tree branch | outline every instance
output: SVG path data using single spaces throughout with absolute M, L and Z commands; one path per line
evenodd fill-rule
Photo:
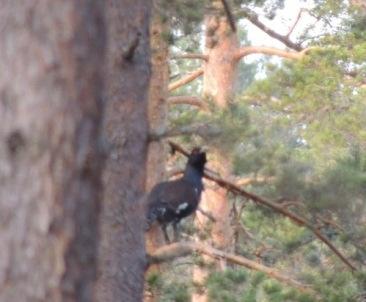
M 238 187 L 237 186 L 219 178 L 205 174 L 205 177 L 215 182 L 222 187 L 223 187 L 234 193 L 236 193 L 244 197 L 248 198 L 252 200 L 258 204 L 264 205 L 289 218 L 293 221 L 299 225 L 307 228 L 314 233 L 315 236 L 326 244 L 349 268 L 353 270 L 358 270 L 350 262 L 318 229 L 314 227 L 312 223 L 294 213 L 279 205 L 268 200 L 262 198 L 254 194 L 248 192 Z
M 301 8 L 299 11 L 297 16 L 293 24 L 290 28 L 288 33 L 284 36 L 289 39 L 290 36 L 294 30 L 298 23 L 300 19 L 302 14 L 306 11 L 304 8 Z
M 286 217 L 287 217 L 297 224 L 304 227 L 308 228 L 317 238 L 323 242 L 337 255 L 340 260 L 344 263 L 352 270 L 357 271 L 356 267 L 324 236 L 312 223 L 292 212 L 283 207 L 282 206 L 251 193 L 248 192 L 235 185 L 216 176 L 213 176 L 205 172 L 204 177 L 215 182 L 221 187 L 225 188 L 231 192 L 242 196 L 251 200 L 258 204 L 263 205 L 272 209 Z M 188 156 L 188 152 L 176 143 L 169 141 L 169 143 L 174 149 L 187 156 Z
M 151 141 L 155 141 L 160 140 L 166 138 L 179 136 L 184 135 L 197 135 L 201 137 L 214 136 L 216 136 L 222 133 L 222 130 L 217 127 L 213 125 L 205 124 L 196 124 L 194 125 L 188 125 L 170 129 L 167 129 L 161 132 L 150 132 L 149 136 L 149 140 Z
M 273 55 L 285 58 L 292 59 L 301 59 L 309 50 L 310 49 L 305 49 L 301 51 L 297 52 L 290 51 L 278 49 L 270 47 L 256 46 L 244 46 L 246 47 L 241 47 L 238 51 L 235 56 L 236 60 L 238 60 L 248 55 L 252 54 L 256 54 Z
M 207 109 L 207 105 L 205 103 L 201 98 L 194 96 L 172 96 L 168 98 L 168 102 L 166 102 L 170 105 L 183 104 L 190 105 L 201 108 L 202 109 Z
M 156 264 L 171 261 L 177 258 L 190 255 L 194 252 L 198 252 L 216 259 L 224 259 L 232 263 L 254 270 L 265 273 L 268 276 L 288 285 L 296 288 L 303 292 L 314 294 L 314 291 L 310 287 L 299 282 L 279 272 L 273 268 L 268 267 L 244 257 L 224 252 L 209 246 L 196 242 L 179 242 L 163 246 L 153 252 L 155 253 L 148 256 L 149 264 Z
M 264 183 L 273 182 L 275 178 L 273 177 L 260 176 L 256 176 L 254 177 L 244 177 L 236 180 L 235 182 L 237 186 L 246 186 L 252 184 L 260 183 Z
M 301 45 L 298 44 L 291 41 L 286 35 L 282 35 L 276 32 L 270 28 L 260 21 L 257 14 L 253 11 L 247 8 L 243 8 L 238 12 L 237 17 L 244 17 L 248 19 L 251 23 L 259 28 L 273 38 L 279 41 L 280 41 L 288 47 L 297 51 L 301 51 L 302 49 Z
M 235 20 L 230 7 L 229 3 L 225 0 L 221 0 L 222 3 L 224 8 L 225 13 L 227 16 L 228 21 L 230 25 L 231 29 L 235 34 L 236 30 L 236 25 Z
M 203 74 L 203 68 L 199 68 L 186 76 L 170 84 L 169 83 L 168 90 L 171 91 L 172 91 L 184 85 L 189 83 Z
M 210 213 L 206 211 L 200 207 L 198 207 L 197 210 L 198 211 L 204 216 L 206 217 L 213 222 L 216 222 L 216 220 L 214 216 Z
M 208 56 L 203 54 L 191 53 L 188 53 L 184 54 L 180 54 L 172 56 L 171 59 L 175 60 L 182 59 L 198 59 L 206 61 L 208 60 Z

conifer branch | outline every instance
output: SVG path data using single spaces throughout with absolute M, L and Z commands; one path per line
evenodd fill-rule
M 207 245 L 196 242 L 178 242 L 163 246 L 154 251 L 151 255 L 148 255 L 149 264 L 157 264 L 174 260 L 174 259 L 190 255 L 195 252 L 201 253 L 216 259 L 224 259 L 232 263 L 257 271 L 265 273 L 266 275 L 290 286 L 294 287 L 303 292 L 314 294 L 314 292 L 310 287 L 299 282 L 281 273 L 275 269 L 261 264 L 257 262 L 248 259 L 242 256 L 224 252 Z
M 171 91 L 172 91 L 184 85 L 189 83 L 203 74 L 203 68 L 200 68 L 192 72 L 186 76 L 170 84 L 169 83 L 168 90 Z
M 280 205 L 265 199 L 252 193 L 248 192 L 233 184 L 219 177 L 211 175 L 205 172 L 204 177 L 214 182 L 220 186 L 226 189 L 235 194 L 240 195 L 253 201 L 258 204 L 263 205 L 289 218 L 294 222 L 300 226 L 306 227 L 308 229 L 320 240 L 324 243 L 337 255 L 339 259 L 349 267 L 352 271 L 357 271 L 356 267 L 322 234 L 320 230 L 315 227 L 311 222 L 301 217 L 285 208 Z M 178 151 L 186 156 L 188 156 L 189 153 L 176 143 L 169 141 L 170 146 L 175 150 Z
M 267 26 L 262 22 L 259 19 L 258 15 L 253 11 L 247 8 L 243 8 L 238 12 L 237 17 L 244 17 L 248 19 L 251 23 L 266 33 L 273 38 L 281 42 L 290 48 L 297 51 L 301 51 L 302 49 L 301 45 L 298 44 L 291 41 L 287 35 L 282 35 L 276 32 Z
M 194 96 L 172 96 L 168 98 L 168 105 L 172 105 L 183 104 L 189 105 L 201 108 L 202 109 L 207 109 L 207 107 L 205 103 L 201 98 Z
M 171 59 L 175 60 L 182 59 L 198 59 L 206 61 L 208 61 L 208 56 L 203 54 L 193 53 L 188 53 L 184 54 L 180 54 L 172 56 Z

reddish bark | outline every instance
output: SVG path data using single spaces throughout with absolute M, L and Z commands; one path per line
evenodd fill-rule
M 237 74 L 237 64 L 236 55 L 239 45 L 237 39 L 236 33 L 232 31 L 228 18 L 214 14 L 206 16 L 206 52 L 208 59 L 204 66 L 204 85 L 203 90 L 205 95 L 213 100 L 217 106 L 225 108 L 234 96 L 234 87 Z M 203 195 L 200 207 L 205 211 L 211 214 L 217 220 L 212 224 L 211 235 L 211 240 L 214 246 L 218 247 L 223 250 L 227 250 L 230 247 L 233 240 L 233 233 L 230 224 L 230 206 L 226 194 L 226 190 L 222 188 L 214 188 L 207 185 Z M 225 158 L 219 152 L 215 152 L 210 158 L 210 167 L 214 167 L 224 177 L 229 174 L 230 167 Z M 206 277 L 208 273 L 201 268 L 195 268 L 194 273 L 194 278 L 197 283 L 202 283 Z M 192 301 L 197 302 L 207 301 L 207 294 L 198 292 L 193 295 Z M 198 227 L 208 222 L 206 217 L 199 213 L 197 213 Z M 221 2 L 214 2 L 218 9 L 222 9 Z M 205 261 L 211 261 L 207 257 Z
M 168 55 L 168 44 L 164 36 L 166 27 L 156 11 L 150 26 L 151 36 L 151 47 L 152 53 L 151 57 L 152 71 L 149 92 L 149 124 L 151 131 L 165 131 L 167 119 L 167 102 L 169 74 L 167 61 Z M 154 185 L 165 179 L 165 155 L 166 153 L 164 141 L 155 140 L 157 141 L 150 141 L 148 147 L 147 171 L 146 186 L 146 191 L 149 192 Z M 147 253 L 153 252 L 165 243 L 162 232 L 159 226 L 153 225 L 151 229 L 147 232 L 145 237 L 146 241 L 146 247 Z M 144 302 L 150 302 L 157 301 L 156 293 L 145 293 Z M 159 272 L 159 265 L 150 265 L 145 274 L 147 276 L 152 273 Z
M 213 99 L 218 106 L 225 107 L 232 98 L 234 91 L 234 86 L 237 75 L 237 61 L 235 57 L 239 46 L 236 35 L 232 30 L 226 18 L 215 15 L 206 16 L 206 53 L 209 59 L 204 65 L 204 84 L 203 91 L 205 95 Z

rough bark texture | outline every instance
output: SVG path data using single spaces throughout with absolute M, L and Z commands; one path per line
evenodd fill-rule
M 151 38 L 151 59 L 152 69 L 149 93 L 149 103 L 148 107 L 150 131 L 164 132 L 166 127 L 167 119 L 167 103 L 169 75 L 167 57 L 168 59 L 168 45 L 167 41 L 164 37 L 165 25 L 155 9 L 154 16 L 150 26 Z M 148 146 L 147 172 L 146 185 L 146 191 L 149 192 L 154 185 L 165 179 L 165 166 L 166 150 L 164 141 L 151 141 Z M 147 253 L 152 253 L 159 247 L 165 243 L 161 229 L 158 225 L 154 225 L 146 234 L 146 249 Z M 159 265 L 155 264 L 150 266 L 146 273 L 148 275 L 159 271 Z M 157 301 L 157 297 L 147 292 L 143 301 L 148 302 Z
M 204 64 L 204 68 L 203 91 L 205 95 L 213 100 L 217 106 L 223 108 L 227 106 L 231 100 L 234 94 L 234 89 L 237 72 L 237 61 L 235 57 L 238 50 L 238 43 L 236 35 L 232 30 L 227 18 L 218 14 L 206 15 L 206 53 L 209 59 Z M 230 224 L 230 207 L 225 189 L 211 186 L 207 183 L 200 206 L 203 210 L 211 214 L 216 220 L 211 229 L 211 245 L 225 251 L 232 245 L 233 237 L 233 233 Z M 211 152 L 209 164 L 214 170 L 219 171 L 221 176 L 225 178 L 228 175 L 230 168 L 225 157 L 218 152 Z M 199 284 L 204 282 L 208 272 L 201 268 L 195 267 L 193 274 L 194 281 Z M 196 292 L 192 297 L 192 302 L 203 302 L 208 301 L 207 293 L 203 292 Z M 198 227 L 202 228 L 209 220 L 200 213 L 197 213 Z M 221 1 L 214 1 L 213 5 L 219 11 L 223 11 Z M 225 266 L 222 260 L 221 269 Z M 211 261 L 208 257 L 205 261 Z
M 146 263 L 144 244 L 144 227 L 145 217 L 141 197 L 144 192 L 148 130 L 147 109 L 148 84 L 150 75 L 149 64 L 149 27 L 150 1 L 138 0 L 107 0 L 106 5 L 106 20 L 108 38 L 106 89 L 106 97 L 108 102 L 104 124 L 105 143 L 108 147 L 108 155 L 105 170 L 103 174 L 104 195 L 101 222 L 101 236 L 99 278 L 96 290 L 97 301 L 104 302 L 135 302 L 142 301 L 144 280 L 144 272 Z
M 232 31 L 229 23 L 226 18 L 218 15 L 208 15 L 205 20 L 206 28 L 206 55 L 208 55 L 208 59 L 204 64 L 204 74 L 203 89 L 204 95 L 212 98 L 218 106 L 225 107 L 232 99 L 234 92 L 234 87 L 237 76 L 237 63 L 236 55 L 239 46 L 236 34 Z M 220 10 L 220 4 L 216 3 L 217 9 Z
M 152 53 L 151 57 L 152 71 L 149 92 L 149 103 L 148 107 L 149 111 L 149 123 L 151 131 L 158 132 L 164 132 L 167 124 L 167 105 L 168 87 L 169 75 L 167 57 L 168 59 L 168 44 L 164 36 L 165 26 L 162 21 L 160 16 L 154 16 L 153 20 L 151 23 L 151 47 Z M 157 183 L 162 181 L 165 176 L 165 164 L 163 160 L 165 157 L 165 150 L 164 143 L 160 141 L 154 141 L 149 143 L 148 150 L 147 173 L 146 186 L 147 192 Z
M 100 176 L 102 158 L 98 144 L 99 129 L 102 109 L 101 88 L 104 51 L 103 3 L 99 1 L 81 0 L 8 1 L 0 0 L 0 122 L 0 242 L 0 301 L 8 302 L 57 301 L 91 301 L 96 269 L 97 219 L 99 206 Z

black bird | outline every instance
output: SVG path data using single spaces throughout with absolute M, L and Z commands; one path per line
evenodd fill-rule
M 181 219 L 186 217 L 194 213 L 198 206 L 203 188 L 202 178 L 204 173 L 204 168 L 206 161 L 206 153 L 201 151 L 199 148 L 194 148 L 189 156 L 183 177 L 176 180 L 163 182 L 156 184 L 149 194 L 147 200 L 148 209 L 147 214 L 147 221 L 148 229 L 156 221 L 161 225 L 166 241 L 170 242 L 166 229 L 168 224 L 172 223 L 174 231 L 175 238 L 177 238 L 177 225 Z

